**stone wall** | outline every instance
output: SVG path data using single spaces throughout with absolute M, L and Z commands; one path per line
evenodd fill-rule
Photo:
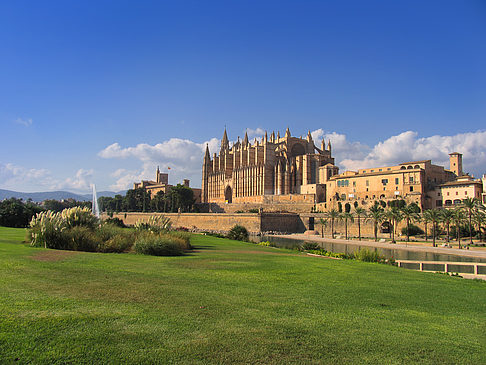
M 151 215 L 163 215 L 170 218 L 174 227 L 178 228 L 182 227 L 204 231 L 208 231 L 227 232 L 236 224 L 244 226 L 249 232 L 254 233 L 274 231 L 277 232 L 303 232 L 304 228 L 297 214 L 289 214 L 267 213 L 260 214 L 254 213 L 241 213 L 237 214 L 215 213 L 142 213 L 127 212 L 114 214 L 112 216 L 123 220 L 126 225 L 134 225 L 138 220 L 147 221 Z M 108 218 L 103 213 L 102 218 Z

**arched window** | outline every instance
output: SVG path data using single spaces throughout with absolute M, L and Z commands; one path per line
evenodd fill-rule
M 414 167 L 415 169 L 419 169 L 421 167 L 419 165 L 415 165 Z
M 406 168 L 409 169 L 413 169 L 413 166 L 410 165 Z
M 452 200 L 446 200 L 445 203 L 446 206 L 451 206 L 452 204 Z
M 459 199 L 455 199 L 454 201 L 454 205 L 458 205 L 461 204 L 461 200 Z
M 407 167 L 403 166 L 402 165 L 401 170 L 406 170 L 406 168 Z

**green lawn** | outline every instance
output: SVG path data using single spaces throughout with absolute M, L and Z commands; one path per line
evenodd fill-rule
M 251 364 L 274 363 L 377 363 L 484 364 L 486 349 L 486 283 L 406 270 L 385 265 L 311 257 L 296 252 L 198 235 L 192 238 L 197 251 L 183 257 L 156 257 L 122 254 L 73 253 L 29 247 L 22 243 L 25 230 L 0 228 L 0 363 L 247 363 Z

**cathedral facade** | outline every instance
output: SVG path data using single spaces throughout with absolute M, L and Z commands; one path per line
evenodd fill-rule
M 292 137 L 288 127 L 283 137 L 273 132 L 270 137 L 266 134 L 259 140 L 255 139 L 253 143 L 249 142 L 247 133 L 241 142 L 238 136 L 238 141 L 231 146 L 225 129 L 221 144 L 219 154 L 213 153 L 212 158 L 208 146 L 203 160 L 202 177 L 202 203 L 263 203 L 269 196 L 293 199 L 298 201 L 298 196 L 311 198 L 314 204 L 325 199 L 325 184 L 331 176 L 336 175 L 338 171 L 331 153 L 331 145 L 330 140 L 327 145 L 323 139 L 319 148 L 316 146 L 309 131 L 306 138 Z

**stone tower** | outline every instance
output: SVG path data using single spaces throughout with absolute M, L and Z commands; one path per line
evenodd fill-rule
M 462 164 L 462 154 L 461 154 L 457 152 L 454 152 L 449 154 L 450 158 L 450 171 L 451 171 L 459 177 L 463 175 Z

